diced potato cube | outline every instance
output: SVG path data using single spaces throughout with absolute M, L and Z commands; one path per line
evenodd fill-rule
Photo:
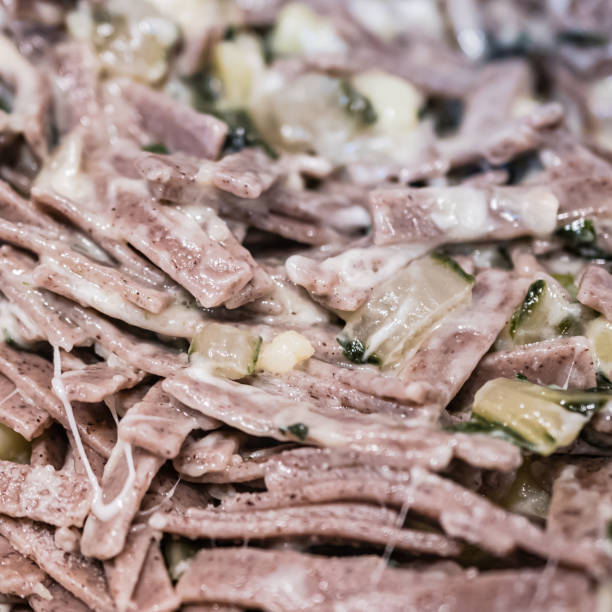
M 331 21 L 319 15 L 306 5 L 298 1 L 287 5 L 280 11 L 272 39 L 272 47 L 275 53 L 282 55 L 330 53 L 343 53 L 346 49 L 346 44 L 337 32 Z
M 213 57 L 213 64 L 215 72 L 222 84 L 223 98 L 222 102 L 225 107 L 247 107 L 250 101 L 252 90 L 264 69 L 264 61 L 260 45 L 254 36 L 247 34 L 240 34 L 235 40 L 219 42 L 215 47 Z
M 351 82 L 355 88 L 370 100 L 378 117 L 377 129 L 391 134 L 414 128 L 418 120 L 418 112 L 423 102 L 423 97 L 420 91 L 406 80 L 379 70 L 370 70 L 354 77 Z
M 307 338 L 295 331 L 287 331 L 278 335 L 269 343 L 263 344 L 257 364 L 260 369 L 275 373 L 282 373 L 291 371 L 295 366 L 311 357 L 314 353 L 314 349 Z

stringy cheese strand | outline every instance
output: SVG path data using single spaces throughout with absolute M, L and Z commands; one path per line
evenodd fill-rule
M 53 351 L 54 375 L 52 381 L 52 389 L 64 407 L 70 428 L 76 444 L 78 452 L 94 492 L 94 497 L 91 508 L 95 516 L 101 520 L 107 521 L 113 518 L 122 508 L 124 504 L 124 498 L 132 487 L 135 480 L 135 470 L 131 445 L 118 441 L 123 444 L 128 470 L 128 476 L 121 492 L 112 502 L 106 504 L 102 500 L 102 490 L 92 469 L 84 449 L 78 429 L 73 410 L 67 395 L 61 375 L 61 360 L 59 347 L 54 344 Z

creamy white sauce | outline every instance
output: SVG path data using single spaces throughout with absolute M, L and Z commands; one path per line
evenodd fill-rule
M 35 186 L 47 185 L 58 194 L 76 202 L 86 202 L 95 200 L 93 182 L 82 170 L 83 141 L 82 134 L 77 130 L 67 135 L 62 139 L 62 143 L 36 179 Z
M 211 384 L 226 390 L 244 395 L 248 400 L 248 404 L 258 404 L 264 413 L 271 416 L 271 421 L 274 426 L 273 431 L 267 434 L 279 439 L 279 430 L 297 423 L 303 423 L 309 428 L 308 439 L 325 446 L 339 446 L 346 445 L 350 440 L 340 429 L 336 421 L 312 411 L 308 404 L 272 394 L 254 387 L 229 380 L 211 373 L 205 362 L 199 361 L 196 366 L 192 366 L 187 369 L 186 373 L 195 380 Z M 254 435 L 262 435 L 260 429 L 255 430 L 241 419 L 241 417 L 231 421 L 232 426 Z M 276 407 L 270 406 L 272 401 Z M 274 414 L 269 414 L 274 410 Z
M 330 322 L 330 313 L 325 309 L 314 302 L 302 288 L 286 282 L 272 275 L 272 279 L 275 285 L 272 294 L 265 299 L 280 305 L 282 309 L 282 314 L 264 318 L 269 322 L 272 323 L 282 320 L 302 325 L 311 325 Z
M 527 189 L 492 188 L 491 192 L 473 187 L 465 186 L 454 187 L 430 188 L 428 191 L 432 198 L 430 205 L 430 218 L 446 237 L 458 241 L 475 239 L 495 231 L 499 223 L 494 214 L 510 223 L 523 227 L 530 233 L 537 236 L 547 236 L 556 228 L 559 202 L 550 189 L 540 186 Z
M 330 225 L 338 229 L 345 230 L 353 230 L 368 227 L 371 223 L 370 215 L 366 209 L 358 205 L 351 205 L 351 206 L 340 208 L 331 212 L 326 218 Z
M 103 503 L 103 492 L 92 469 L 84 449 L 72 407 L 68 399 L 66 391 L 61 375 L 61 363 L 60 350 L 58 346 L 53 346 L 54 356 L 54 375 L 52 381 L 52 389 L 63 405 L 72 435 L 73 435 L 78 452 L 94 494 L 91 507 L 93 514 L 102 521 L 109 521 L 121 511 L 125 503 L 125 499 L 132 490 L 135 480 L 135 470 L 131 445 L 122 441 L 118 441 L 123 447 L 128 468 L 128 476 L 120 493 L 111 503 Z
M 470 187 L 446 187 L 438 190 L 432 189 L 435 196 L 431 214 L 431 218 L 439 229 L 456 238 L 468 237 L 487 230 L 488 224 L 488 203 L 484 192 Z
M 348 290 L 361 289 L 370 289 L 390 276 L 413 259 L 423 254 L 428 250 L 428 246 L 424 244 L 413 244 L 409 245 L 395 245 L 383 247 L 354 248 L 318 263 L 306 257 L 295 255 L 288 258 L 285 265 L 290 279 L 297 284 L 308 286 L 310 282 L 306 282 L 313 274 L 310 269 L 319 270 L 331 279 L 335 278 L 338 284 L 346 285 Z
M 63 276 L 68 275 L 65 284 L 78 301 L 94 308 L 100 312 L 139 327 L 164 335 L 191 338 L 205 321 L 204 313 L 196 308 L 191 308 L 175 301 L 171 303 L 160 313 L 152 313 L 124 299 L 120 294 L 110 291 L 108 287 L 102 287 L 67 270 L 53 258 L 44 255 L 40 260 Z
M 4 335 L 8 336 L 20 346 L 28 346 L 29 342 L 22 335 L 23 328 L 34 338 L 43 338 L 43 335 L 35 323 L 17 306 L 7 300 L 0 299 L 0 329 Z

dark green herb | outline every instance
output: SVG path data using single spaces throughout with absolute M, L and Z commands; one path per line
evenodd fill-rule
M 511 256 L 509 250 L 506 246 L 499 246 L 497 249 L 499 256 L 495 258 L 493 262 L 494 266 L 504 269 L 513 269 L 513 264 Z
M 455 260 L 443 253 L 438 251 L 431 252 L 432 259 L 441 264 L 447 267 L 460 276 L 465 280 L 470 283 L 474 283 L 476 278 L 472 275 L 467 273 L 463 269 Z
M 6 113 L 11 113 L 13 105 L 14 94 L 10 87 L 8 87 L 0 78 L 0 110 Z
M 460 433 L 475 434 L 486 434 L 512 443 L 520 447 L 533 451 L 536 447 L 523 437 L 512 430 L 512 429 L 501 424 L 489 421 L 478 415 L 473 414 L 470 420 L 465 422 L 456 424 L 446 428 L 448 431 Z
M 578 320 L 574 317 L 568 316 L 561 321 L 557 326 L 557 333 L 563 336 L 571 336 L 578 335 L 581 331 L 582 328 Z
M 446 176 L 453 184 L 462 182 L 466 179 L 486 172 L 491 170 L 492 168 L 491 164 L 485 160 L 478 160 L 459 165 L 452 168 L 447 172 Z M 424 180 L 422 185 L 414 185 L 411 182 L 411 186 L 426 186 Z
M 286 435 L 288 433 L 292 435 L 301 441 L 306 440 L 309 430 L 308 426 L 303 423 L 299 422 L 288 426 L 289 427 L 284 428 L 279 428 L 280 432 Z
M 60 138 L 59 130 L 57 124 L 53 118 L 54 117 L 50 117 L 48 123 L 48 129 L 47 138 L 50 151 L 53 150 L 58 146 Z
M 557 35 L 557 39 L 559 43 L 564 43 L 579 47 L 586 48 L 603 46 L 608 44 L 609 40 L 608 36 L 602 33 L 577 29 L 569 29 L 559 32 Z
M 211 113 L 228 124 L 229 129 L 224 146 L 224 152 L 240 152 L 245 147 L 261 146 L 271 158 L 278 158 L 277 153 L 264 141 L 254 125 L 247 111 L 238 108 L 238 110 L 214 111 Z
M 605 403 L 604 400 L 595 401 L 567 402 L 562 399 L 559 403 L 562 407 L 572 412 L 578 413 L 584 416 L 591 417 L 595 413 L 600 410 Z
M 607 396 L 602 397 L 602 394 L 598 388 L 586 390 L 579 395 L 579 399 L 571 400 L 567 400 L 561 397 L 557 402 L 560 406 L 572 412 L 576 412 L 590 418 L 593 414 L 597 412 L 605 405 L 608 400 Z M 588 394 L 598 394 L 594 399 L 589 399 Z
M 581 432 L 580 437 L 590 445 L 597 448 L 610 449 L 612 448 L 612 436 L 598 431 L 587 425 Z
M 595 391 L 612 391 L 612 382 L 605 373 L 600 370 L 596 373 L 596 386 Z
M 231 25 L 226 28 L 226 29 L 223 35 L 223 40 L 230 41 L 235 39 L 237 33 L 237 29 L 235 26 Z
M 254 373 L 256 369 L 258 359 L 262 344 L 263 340 L 261 336 L 257 338 L 257 343 L 253 352 L 253 360 L 251 365 L 248 370 L 249 375 Z
M 434 120 L 434 128 L 438 136 L 446 136 L 451 134 L 457 130 L 462 120 L 464 105 L 461 99 L 434 97 L 430 97 L 419 111 L 419 119 L 430 117 Z
M 569 246 L 586 245 L 591 245 L 595 243 L 597 239 L 595 228 L 593 222 L 589 219 L 581 218 L 559 228 L 555 232 L 557 236 L 565 241 Z
M 264 60 L 267 65 L 271 64 L 274 59 L 273 41 L 274 27 L 270 25 L 258 25 L 254 26 L 251 26 L 250 30 L 257 35 L 261 48 Z
M 489 32 L 486 36 L 487 42 L 487 49 L 484 57 L 485 61 L 495 61 L 513 57 L 527 57 L 537 50 L 536 45 L 527 32 L 520 32 L 512 41 L 504 41 Z
M 6 328 L 2 328 L 2 334 L 4 343 L 5 343 L 10 347 L 15 348 L 19 348 L 17 342 L 12 338 L 10 334 Z
M 261 146 L 270 157 L 276 158 L 277 154 L 263 139 L 254 125 L 247 111 L 243 109 L 220 110 L 216 105 L 221 93 L 221 84 L 218 78 L 208 71 L 203 71 L 185 80 L 192 90 L 194 108 L 200 112 L 211 114 L 228 124 L 229 130 L 224 145 L 224 152 L 229 153 L 238 152 L 247 147 Z
M 539 303 L 544 293 L 546 286 L 545 280 L 539 279 L 530 285 L 525 298 L 521 306 L 513 315 L 510 321 L 510 335 L 513 339 L 517 330 L 524 320 L 530 316 Z
M 597 237 L 595 228 L 593 222 L 589 219 L 578 219 L 570 223 L 557 229 L 555 235 L 562 240 L 566 249 L 579 256 L 590 259 L 612 259 L 612 255 L 597 246 Z
M 515 374 L 515 377 L 517 380 L 528 381 L 528 378 L 522 373 L 519 372 Z
M 343 350 L 344 356 L 353 363 L 369 363 L 375 365 L 381 365 L 381 359 L 375 355 L 370 355 L 367 359 L 363 357 L 366 350 L 365 344 L 358 339 L 351 339 L 340 336 L 336 338 Z
M 538 151 L 530 151 L 516 157 L 500 167 L 508 172 L 508 184 L 514 185 L 520 183 L 529 173 L 544 169 L 540 157 Z
M 193 106 L 200 112 L 210 113 L 221 94 L 221 83 L 219 79 L 209 71 L 203 70 L 185 79 L 185 82 L 191 89 L 193 97 Z
M 350 116 L 354 118 L 363 125 L 370 125 L 376 122 L 378 117 L 369 99 L 354 88 L 349 81 L 345 79 L 341 81 L 341 89 L 340 104 Z
M 146 145 L 144 145 L 140 148 L 144 151 L 152 153 L 163 154 L 169 154 L 170 152 L 168 148 L 162 143 L 153 143 Z
M 608 521 L 606 532 L 609 539 L 612 539 L 612 520 Z
M 558 405 L 570 411 L 579 413 L 590 418 L 594 413 L 598 411 L 610 400 L 612 400 L 612 394 L 607 393 L 612 389 L 612 382 L 601 372 L 596 375 L 597 387 L 574 392 L 566 392 L 560 387 L 553 385 L 549 385 L 548 388 L 554 391 L 561 391 L 561 394 L 552 398 Z M 609 389 L 606 385 L 610 385 Z

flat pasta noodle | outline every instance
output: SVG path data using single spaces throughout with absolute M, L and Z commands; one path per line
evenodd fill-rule
M 606 2 L 322 0 L 150 0 L 82 2 L 26 0 L 0 3 L 0 603 L 35 612 L 235 612 L 251 608 L 268 612 L 540 610 L 583 612 L 612 610 L 612 114 L 612 7 Z

